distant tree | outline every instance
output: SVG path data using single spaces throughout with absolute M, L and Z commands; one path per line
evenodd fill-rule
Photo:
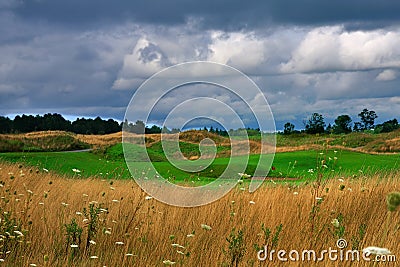
M 363 127 L 361 122 L 355 122 L 353 127 L 353 131 L 355 132 L 359 132 L 363 130 Z
M 333 132 L 333 128 L 331 124 L 329 123 L 327 127 L 326 128 L 326 132 L 330 134 Z
M 378 116 L 376 115 L 375 111 L 370 111 L 367 109 L 363 109 L 363 111 L 358 114 L 361 120 L 361 126 L 362 126 L 361 130 L 368 130 L 373 128 L 374 126 L 375 120 Z
M 335 119 L 335 123 L 333 127 L 333 132 L 337 134 L 341 134 L 344 133 L 346 134 L 352 132 L 351 124 L 352 120 L 350 116 L 348 115 L 340 115 Z
M 305 132 L 311 134 L 324 133 L 325 129 L 325 124 L 324 119 L 322 115 L 318 113 L 313 113 L 312 115 L 305 124 Z
M 161 133 L 162 129 L 156 125 L 154 125 L 150 128 L 146 127 L 145 129 L 145 133 L 148 134 L 150 134 Z
M 295 126 L 292 123 L 288 122 L 286 124 L 285 122 L 284 129 L 284 134 L 287 135 L 292 134 L 294 131 Z
M 398 119 L 392 119 L 394 120 L 389 120 L 381 124 L 377 125 L 376 125 L 375 129 L 377 132 L 381 132 L 383 133 L 387 132 L 391 132 L 395 130 L 400 128 L 400 126 L 397 120 Z
M 13 129 L 13 122 L 10 118 L 6 117 L 0 116 L 0 133 L 11 133 Z
M 139 120 L 138 119 L 134 125 L 133 124 L 131 129 L 133 133 L 141 134 L 145 133 L 145 125 L 143 121 Z

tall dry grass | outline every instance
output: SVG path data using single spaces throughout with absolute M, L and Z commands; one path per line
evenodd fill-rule
M 345 238 L 351 247 L 361 225 L 366 224 L 366 235 L 360 242 L 359 249 L 369 246 L 384 246 L 400 258 L 400 211 L 387 212 L 385 197 L 390 192 L 400 190 L 400 173 L 377 174 L 372 177 L 346 178 L 342 182 L 335 178 L 328 182 L 319 195 L 323 200 L 315 211 L 313 223 L 309 220 L 314 197 L 311 193 L 311 185 L 291 186 L 269 182 L 252 194 L 242 190 L 240 185 L 219 201 L 198 208 L 179 208 L 166 205 L 148 197 L 133 181 L 67 178 L 42 170 L 0 163 L 1 196 L 0 251 L 7 247 L 1 257 L 5 266 L 78 266 L 164 266 L 163 261 L 169 260 L 175 262 L 175 266 L 227 266 L 230 262 L 228 238 L 231 232 L 243 231 L 244 254 L 238 266 L 375 266 L 371 263 L 331 262 L 327 260 L 318 263 L 310 262 L 278 262 L 258 261 L 255 245 L 264 246 L 261 224 L 271 229 L 273 235 L 277 226 L 283 224 L 275 249 L 297 250 L 312 249 L 319 251 L 330 247 L 335 248 L 337 237 L 332 233 L 335 229 L 331 222 L 342 214 Z M 87 232 L 90 224 L 82 211 L 91 204 L 103 208 L 98 217 L 97 233 L 89 239 L 93 241 L 85 250 Z M 82 229 L 82 242 L 78 248 L 73 248 L 66 241 L 66 224 L 70 224 L 73 217 Z M 11 229 L 7 223 L 13 218 L 17 219 Z M 399 263 L 389 263 L 384 266 L 398 266 Z M 206 230 L 202 224 L 210 226 L 212 230 Z M 21 232 L 23 236 L 13 232 L 12 228 Z

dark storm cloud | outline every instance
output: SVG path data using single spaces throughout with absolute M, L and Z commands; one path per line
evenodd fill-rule
M 127 0 L 111 2 L 107 0 L 94 0 L 86 1 L 72 0 L 68 1 L 60 0 L 43 0 L 41 1 L 25 1 L 21 4 L 13 6 L 14 11 L 21 17 L 73 26 L 92 25 L 96 26 L 100 23 L 104 24 L 131 21 L 142 23 L 170 25 L 182 24 L 190 17 L 199 18 L 203 27 L 209 29 L 233 29 L 261 27 L 277 24 L 294 25 L 315 25 L 344 23 L 354 27 L 362 27 L 365 23 L 366 27 L 390 25 L 399 21 L 400 1 L 353 0 L 321 1 L 274 0 L 270 1 L 244 1 L 240 0 L 220 1 L 211 0 L 197 1 L 178 0 L 170 1 L 131 1 Z

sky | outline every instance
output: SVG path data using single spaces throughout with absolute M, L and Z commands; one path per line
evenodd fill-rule
M 303 122 L 314 112 L 322 113 L 327 123 L 333 121 L 338 115 L 349 114 L 354 121 L 359 121 L 357 115 L 364 108 L 376 111 L 379 123 L 394 118 L 400 119 L 400 1 L 353 0 L 321 1 L 302 0 L 242 1 L 234 0 L 228 1 L 210 0 L 196 1 L 180 0 L 158 1 L 151 0 L 145 1 L 68 0 L 0 0 L 0 115 L 59 113 L 69 118 L 97 116 L 122 120 L 130 100 L 141 84 L 157 72 L 176 64 L 193 61 L 209 61 L 230 65 L 251 78 L 263 93 L 268 102 L 275 119 L 277 130 L 282 129 L 284 123 L 291 122 L 299 129 L 304 128 Z M 169 95 L 171 106 L 182 102 L 200 92 L 229 104 L 237 101 L 227 92 L 210 88 L 192 86 L 185 91 Z M 160 123 L 167 115 L 168 109 L 159 108 L 152 123 Z M 148 89 L 149 99 L 153 92 Z M 210 109 L 207 105 L 199 108 Z

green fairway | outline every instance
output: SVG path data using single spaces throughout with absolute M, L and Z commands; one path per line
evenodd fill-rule
M 375 155 L 346 151 L 311 151 L 301 151 L 280 153 L 276 154 L 273 163 L 273 167 L 268 176 L 282 178 L 300 178 L 300 180 L 315 178 L 318 172 L 322 173 L 326 176 L 331 175 L 359 175 L 398 169 L 400 162 L 400 154 L 382 155 Z M 17 162 L 37 167 L 41 170 L 45 169 L 76 178 L 93 176 L 110 179 L 130 179 L 131 175 L 128 169 L 123 156 L 122 145 L 118 144 L 109 148 L 102 153 L 84 152 L 73 153 L 69 152 L 33 152 L 11 153 L 0 153 L 0 159 L 12 162 Z M 152 164 L 163 177 L 174 182 L 187 182 L 206 183 L 221 175 L 229 162 L 229 158 L 217 158 L 212 161 L 211 165 L 201 171 L 192 173 L 183 171 L 173 166 L 166 160 L 159 147 L 148 149 L 148 154 L 152 160 Z M 126 151 L 130 155 L 128 163 L 131 167 L 135 177 L 145 176 L 150 163 L 146 162 L 147 156 L 138 152 L 137 147 L 133 146 Z M 253 174 L 258 163 L 260 155 L 250 155 L 246 170 L 247 174 Z M 246 160 L 245 155 L 231 159 L 238 162 Z M 184 144 L 184 150 L 188 150 L 193 148 Z

